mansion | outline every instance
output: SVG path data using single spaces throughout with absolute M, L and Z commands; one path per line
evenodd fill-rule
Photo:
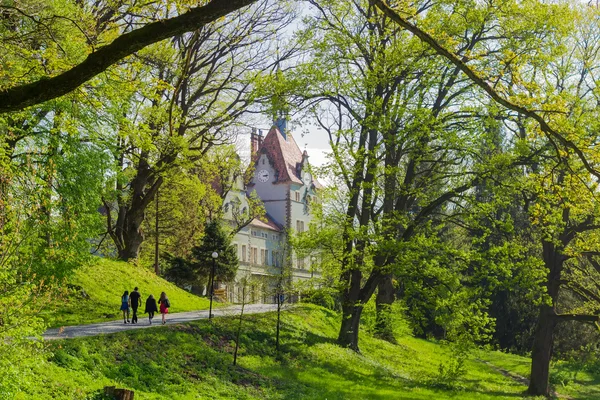
M 318 192 L 321 186 L 309 171 L 308 154 L 301 151 L 290 132 L 288 132 L 285 119 L 279 118 L 264 138 L 260 130 L 251 134 L 251 166 L 252 175 L 248 183 L 244 184 L 244 178 L 240 176 L 224 199 L 225 219 L 233 221 L 235 210 L 248 210 L 248 198 L 254 191 L 265 208 L 265 215 L 260 219 L 256 218 L 237 232 L 232 241 L 240 263 L 236 281 L 245 276 L 261 284 L 250 287 L 248 302 L 271 303 L 276 302 L 275 291 L 277 278 L 281 277 L 285 267 L 288 278 L 295 282 L 311 278 L 315 273 L 310 264 L 315 261 L 308 257 L 297 257 L 289 245 L 288 234 L 295 232 L 302 232 L 307 229 L 311 218 L 311 202 L 319 202 Z M 228 284 L 226 288 L 228 301 L 241 302 L 242 288 L 235 284 Z

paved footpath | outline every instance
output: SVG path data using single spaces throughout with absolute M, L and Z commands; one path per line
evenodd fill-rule
M 149 324 L 147 315 L 139 312 L 139 320 L 138 324 L 124 324 L 122 320 L 91 324 L 87 325 L 69 326 L 47 330 L 43 335 L 44 340 L 68 339 L 79 337 L 95 336 L 103 334 L 107 334 L 131 330 L 166 326 L 209 318 L 208 317 L 209 310 L 200 310 L 195 311 L 167 314 L 167 323 L 162 326 L 160 313 L 155 314 L 152 325 Z M 244 307 L 244 314 L 249 314 L 269 312 L 277 309 L 277 304 L 249 304 Z M 241 308 L 240 304 L 235 306 L 224 307 L 213 309 L 213 316 L 218 317 L 239 315 Z

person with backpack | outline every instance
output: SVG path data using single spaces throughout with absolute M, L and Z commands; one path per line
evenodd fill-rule
M 152 320 L 155 312 L 158 312 L 157 304 L 156 300 L 152 294 L 151 294 L 146 301 L 145 308 L 145 313 L 148 313 L 149 317 L 149 322 L 150 326 L 152 324 Z
M 141 295 L 138 291 L 138 287 L 135 287 L 133 292 L 130 295 L 130 302 L 133 314 L 132 313 L 132 318 L 131 322 L 133 323 L 137 323 L 138 321 L 137 312 L 138 308 L 141 303 Z
M 165 292 L 162 292 L 159 299 L 160 308 L 160 312 L 162 316 L 162 324 L 166 324 L 166 315 L 171 305 L 169 300 Z
M 123 315 L 124 321 L 125 324 L 130 322 L 129 319 L 129 311 L 130 303 L 129 292 L 125 291 L 121 298 L 121 305 L 120 310 L 123 311 Z

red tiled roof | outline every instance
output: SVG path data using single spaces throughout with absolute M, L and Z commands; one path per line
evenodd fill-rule
M 261 228 L 266 229 L 273 230 L 279 232 L 281 231 L 281 227 L 273 220 L 271 216 L 267 213 L 263 218 L 265 220 L 261 220 L 257 218 L 255 218 L 251 221 L 250 225 Z
M 303 183 L 297 175 L 297 168 L 302 160 L 302 153 L 295 141 L 290 133 L 287 134 L 287 141 L 279 131 L 276 126 L 273 126 L 264 139 L 257 153 L 257 158 L 264 151 L 268 156 L 272 163 L 274 168 L 278 173 L 277 183 L 290 182 L 301 184 Z
M 303 155 L 307 156 L 306 151 L 302 152 L 299 148 L 292 135 L 288 131 L 286 140 L 274 124 L 261 143 L 257 151 L 254 155 L 253 161 L 255 164 L 262 153 L 266 153 L 274 168 L 278 173 L 277 183 L 294 182 L 294 183 L 303 184 L 302 180 L 298 177 L 298 171 L 303 160 Z M 313 184 L 316 189 L 324 188 L 317 179 L 313 177 Z M 249 186 L 254 185 L 251 182 Z

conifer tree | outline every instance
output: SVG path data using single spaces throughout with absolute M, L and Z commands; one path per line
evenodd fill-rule
M 231 242 L 230 238 L 218 221 L 211 221 L 206 227 L 205 234 L 200 244 L 192 249 L 193 260 L 191 264 L 194 271 L 199 278 L 209 277 L 212 269 L 213 261 L 212 253 L 217 251 L 218 255 L 215 262 L 215 280 L 220 281 L 231 281 L 235 278 L 238 266 L 238 261 L 235 249 Z

